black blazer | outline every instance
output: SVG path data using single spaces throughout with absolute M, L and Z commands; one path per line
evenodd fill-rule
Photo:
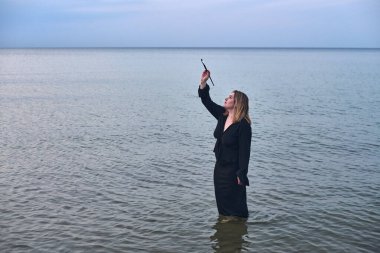
M 207 109 L 218 121 L 217 125 L 214 132 L 214 136 L 216 139 L 216 143 L 214 149 L 216 160 L 216 162 L 222 165 L 228 165 L 236 167 L 236 173 L 243 185 L 249 185 L 249 181 L 247 176 L 250 153 L 252 131 L 249 123 L 244 119 L 231 125 L 224 131 L 224 127 L 227 117 L 228 116 L 223 115 L 225 111 L 224 107 L 218 105 L 211 100 L 209 93 L 210 88 L 207 84 L 204 89 L 198 89 L 199 96 Z

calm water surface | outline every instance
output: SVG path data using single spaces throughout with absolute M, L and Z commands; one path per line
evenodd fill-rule
M 380 50 L 281 50 L 233 49 L 1 49 L 0 57 L 0 249 L 4 252 L 378 252 L 380 232 Z M 217 121 L 204 109 L 197 95 L 197 87 L 202 69 L 201 57 L 211 70 L 215 86 L 211 88 L 211 96 L 219 104 L 234 89 L 242 90 L 249 96 L 253 133 L 249 178 L 252 183 L 247 189 L 250 216 L 248 221 L 219 222 L 213 190 L 213 131 Z

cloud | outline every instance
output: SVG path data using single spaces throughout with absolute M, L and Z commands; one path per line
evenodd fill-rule
M 359 2 L 359 0 L 306 0 L 308 1 L 300 0 L 269 0 L 269 1 L 262 2 L 261 7 L 277 9 L 281 8 L 282 9 L 289 9 L 291 8 L 299 10 L 319 8 L 332 7 L 341 6 L 353 3 L 354 2 Z

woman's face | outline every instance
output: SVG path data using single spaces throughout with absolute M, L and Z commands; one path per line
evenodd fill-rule
M 234 95 L 235 95 L 233 91 L 229 96 L 225 98 L 224 107 L 225 109 L 230 110 L 228 109 L 233 109 L 235 104 L 235 102 Z

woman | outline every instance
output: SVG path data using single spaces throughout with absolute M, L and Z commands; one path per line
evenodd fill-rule
M 250 155 L 251 137 L 251 121 L 248 114 L 248 98 L 244 93 L 235 90 L 225 99 L 224 106 L 218 105 L 211 100 L 209 93 L 210 86 L 206 83 L 210 76 L 210 72 L 206 69 L 202 74 L 198 92 L 200 98 L 207 109 L 218 121 L 214 134 L 216 141 L 214 151 L 216 158 L 216 162 L 214 170 L 214 185 L 216 201 L 219 214 L 223 216 L 228 216 L 248 218 L 248 211 L 246 197 L 246 186 L 250 185 L 247 175 Z

